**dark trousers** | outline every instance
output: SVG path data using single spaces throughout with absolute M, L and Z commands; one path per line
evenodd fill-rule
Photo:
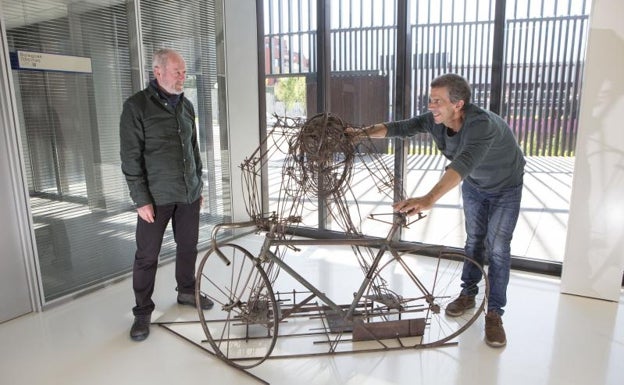
M 176 260 L 175 275 L 178 291 L 184 293 L 194 293 L 195 287 L 195 267 L 197 256 L 197 249 L 199 226 L 199 221 L 200 199 L 190 204 L 173 204 L 154 207 L 155 215 L 155 223 L 149 223 L 137 216 L 136 239 L 137 248 L 133 268 L 133 283 L 136 305 L 133 309 L 133 315 L 142 315 L 151 314 L 155 307 L 154 303 L 151 298 L 154 290 L 158 259 L 162 244 L 164 233 L 170 220 L 172 224 L 173 233 L 176 244 Z

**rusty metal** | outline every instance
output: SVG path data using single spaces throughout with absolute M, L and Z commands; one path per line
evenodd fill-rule
M 397 320 L 391 321 L 366 323 L 360 322 L 355 322 L 353 329 L 353 341 L 366 341 L 382 339 L 388 339 L 404 337 L 423 336 L 426 324 L 424 317 L 415 319 Z
M 266 139 L 241 165 L 246 209 L 251 220 L 237 223 L 223 223 L 215 227 L 212 236 L 212 247 L 203 257 L 198 268 L 196 295 L 205 294 L 215 302 L 214 310 L 198 310 L 199 320 L 209 345 L 217 357 L 238 368 L 247 369 L 258 365 L 270 358 L 447 346 L 483 312 L 487 290 L 487 279 L 481 281 L 476 309 L 452 320 L 444 315 L 444 308 L 461 292 L 460 279 L 462 263 L 476 263 L 459 254 L 439 256 L 428 262 L 413 256 L 420 248 L 402 245 L 399 251 L 393 239 L 398 230 L 424 218 L 421 214 L 411 221 L 404 215 L 395 213 L 372 214 L 365 218 L 390 226 L 384 238 L 366 238 L 360 229 L 359 207 L 351 188 L 354 172 L 365 172 L 367 182 L 389 201 L 394 197 L 394 184 L 389 158 L 375 152 L 371 139 L 360 129 L 331 114 L 319 114 L 307 120 L 275 117 L 276 123 Z M 333 246 L 351 251 L 363 277 L 348 293 L 353 293 L 351 302 L 337 302 L 288 263 L 286 256 L 311 246 Z M 306 211 L 314 210 L 321 204 L 328 208 L 328 217 L 345 235 L 338 239 L 299 239 L 289 230 L 303 225 Z M 223 230 L 248 228 L 264 236 L 260 250 L 254 253 L 235 243 L 218 243 L 218 234 Z M 278 170 L 279 186 L 269 211 L 263 206 L 261 190 L 262 176 Z M 277 340 L 311 338 L 311 352 L 284 352 Z M 273 290 L 284 282 L 297 286 L 291 289 Z

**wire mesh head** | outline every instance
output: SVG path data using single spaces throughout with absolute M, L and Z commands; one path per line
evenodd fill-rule
M 346 123 L 338 117 L 327 113 L 320 113 L 307 120 L 301 127 L 300 133 L 290 147 L 290 152 L 296 164 L 298 182 L 309 197 L 325 197 L 339 191 L 345 184 L 349 184 L 354 157 L 354 143 L 345 134 Z
M 304 218 L 312 218 L 314 213 L 318 213 L 319 205 L 325 205 L 327 216 L 332 218 L 334 224 L 348 233 L 355 233 L 357 225 L 361 220 L 357 199 L 351 186 L 355 177 L 364 175 L 368 183 L 376 188 L 380 195 L 392 199 L 395 185 L 391 168 L 392 158 L 378 152 L 366 132 L 329 113 L 320 113 L 308 119 L 274 116 L 275 123 L 259 147 L 241 165 L 246 209 L 251 219 L 257 221 L 261 229 L 273 221 L 290 225 L 304 223 Z M 262 180 L 263 175 L 271 180 L 267 184 L 269 192 L 268 207 L 263 204 Z

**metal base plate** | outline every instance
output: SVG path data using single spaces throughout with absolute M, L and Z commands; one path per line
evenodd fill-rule
M 424 334 L 425 324 L 425 319 L 423 318 L 417 319 L 398 320 L 379 322 L 368 323 L 360 322 L 356 322 L 353 329 L 353 341 L 364 341 L 385 339 L 401 337 L 421 336 Z

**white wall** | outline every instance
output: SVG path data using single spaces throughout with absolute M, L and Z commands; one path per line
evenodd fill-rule
M 624 76 L 624 26 L 621 19 L 624 14 L 624 0 L 593 0 L 593 8 L 590 17 L 589 41 L 581 102 L 580 122 L 565 255 L 563 263 L 562 292 L 614 301 L 619 301 L 624 267 Z
M 258 67 L 256 13 L 256 2 L 247 0 L 223 0 L 225 21 L 225 47 L 228 115 L 231 156 L 231 187 L 233 206 L 233 221 L 247 221 L 250 217 L 246 214 L 242 192 L 240 166 L 243 160 L 253 152 L 259 145 L 259 106 L 257 65 Z

